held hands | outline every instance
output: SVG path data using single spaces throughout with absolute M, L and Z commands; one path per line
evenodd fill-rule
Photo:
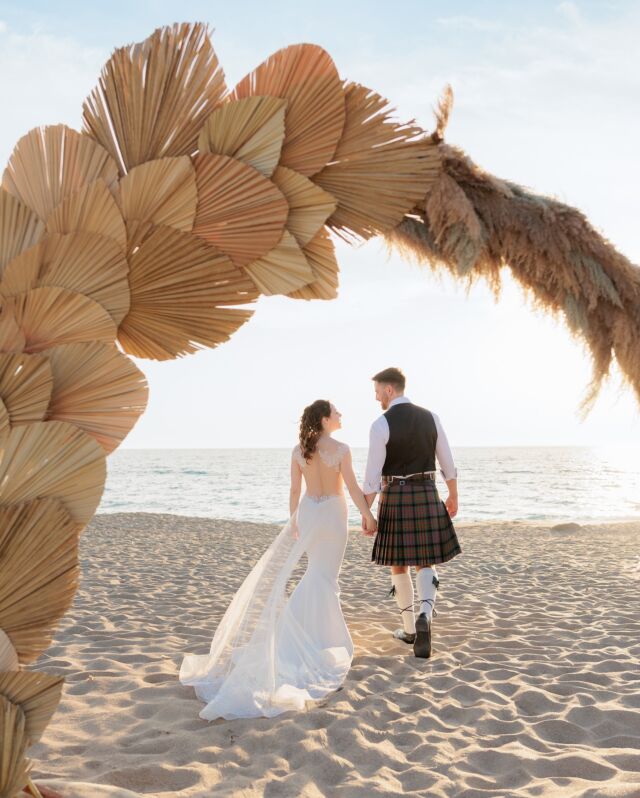
M 365 516 L 362 516 L 362 530 L 364 535 L 371 537 L 375 535 L 377 531 L 377 522 L 373 515 L 369 511 L 369 514 Z

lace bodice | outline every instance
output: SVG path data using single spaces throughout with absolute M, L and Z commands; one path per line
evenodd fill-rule
M 319 448 L 316 450 L 321 461 L 327 466 L 339 472 L 341 461 L 349 448 L 347 444 L 336 441 L 337 445 L 332 452 Z M 304 458 L 300 444 L 297 444 L 293 450 L 293 456 L 302 469 L 310 465 Z
M 306 495 L 315 502 L 328 501 L 328 497 L 344 496 L 343 489 L 344 480 L 342 472 L 342 465 L 345 455 L 349 452 L 349 448 L 346 444 L 334 440 L 330 441 L 322 441 L 320 445 L 306 462 L 300 444 L 294 447 L 292 453 L 292 462 L 297 463 L 303 476 L 306 487 Z

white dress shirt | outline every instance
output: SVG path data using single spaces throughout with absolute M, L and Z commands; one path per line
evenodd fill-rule
M 364 481 L 362 489 L 364 494 L 378 493 L 381 489 L 382 470 L 386 457 L 386 445 L 389 439 L 389 427 L 386 416 L 382 415 L 372 423 L 370 430 L 369 449 Z M 436 457 L 440 466 L 440 472 L 445 480 L 457 478 L 457 469 L 454 464 L 453 458 L 448 441 L 438 416 L 432 413 L 437 428 Z M 400 396 L 392 400 L 387 409 L 397 404 L 411 402 L 406 396 Z

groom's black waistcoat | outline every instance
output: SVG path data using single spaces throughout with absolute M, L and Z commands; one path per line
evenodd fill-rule
M 408 402 L 395 405 L 384 413 L 389 426 L 389 439 L 386 446 L 386 457 L 382 470 L 382 475 L 405 475 L 425 471 L 435 471 L 435 454 L 437 438 L 437 429 L 433 416 L 428 410 Z

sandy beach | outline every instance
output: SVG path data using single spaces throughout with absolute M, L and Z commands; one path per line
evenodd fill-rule
M 390 632 L 399 625 L 387 569 L 370 565 L 370 542 L 353 529 L 341 575 L 343 608 L 356 646 L 353 667 L 342 689 L 317 705 L 272 719 L 211 722 L 198 718 L 201 705 L 191 688 L 180 686 L 177 675 L 184 652 L 206 653 L 216 624 L 238 586 L 277 530 L 276 526 L 145 513 L 96 515 L 81 540 L 82 586 L 51 647 L 34 667 L 67 677 L 61 704 L 40 743 L 31 748 L 35 780 L 40 783 L 91 782 L 103 787 L 67 787 L 67 796 L 153 795 L 158 796 L 306 796 L 310 798 L 413 795 L 447 798 L 547 797 L 614 798 L 640 796 L 640 522 L 553 528 L 516 522 L 457 524 L 463 554 L 438 568 L 441 581 L 433 624 L 433 658 L 416 660 L 410 648 L 392 639 Z

